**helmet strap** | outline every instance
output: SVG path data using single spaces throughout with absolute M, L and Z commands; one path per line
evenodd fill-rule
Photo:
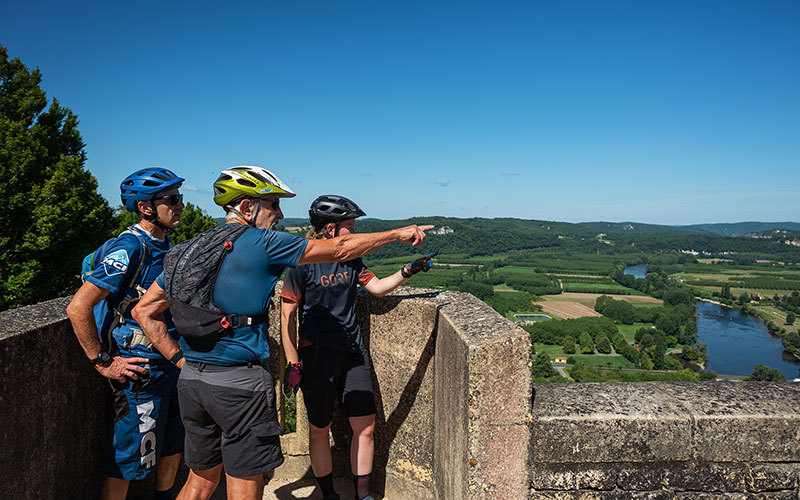
M 148 200 L 151 208 L 151 214 L 141 214 L 145 219 L 161 229 L 167 234 L 172 230 L 167 227 L 159 221 L 156 208 L 154 203 L 152 200 Z
M 252 203 L 253 199 L 250 199 L 251 203 L 253 207 L 250 220 L 248 220 L 240 210 L 236 207 L 230 206 L 228 210 L 236 215 L 247 223 L 250 227 L 256 227 L 255 222 L 257 216 L 260 209 L 260 202 Z
M 339 222 L 335 222 L 335 226 L 334 233 L 332 236 L 328 231 L 327 226 L 330 222 L 326 222 L 322 227 L 322 231 L 324 235 L 327 239 L 331 239 L 337 236 L 338 236 L 339 226 Z

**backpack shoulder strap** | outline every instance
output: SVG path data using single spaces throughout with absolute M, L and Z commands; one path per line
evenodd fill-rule
M 138 265 L 129 283 L 128 288 L 134 291 L 136 295 L 132 296 L 128 293 L 124 295 L 115 309 L 116 313 L 114 322 L 109 331 L 113 331 L 117 324 L 125 323 L 124 317 L 124 313 L 133 302 L 137 302 L 143 296 L 146 291 L 139 281 L 137 282 L 146 257 L 150 252 L 142 234 L 131 227 L 129 227 L 119 235 L 130 234 L 134 235 L 140 243 L 141 247 L 140 257 Z
M 135 236 L 139 242 L 141 247 L 140 257 L 138 265 L 131 279 L 129 286 L 131 288 L 137 292 L 137 301 L 146 291 L 141 285 L 141 283 L 137 283 L 138 278 L 146 257 L 149 255 L 149 249 L 146 243 L 143 235 L 142 235 L 131 226 L 118 235 L 131 234 Z

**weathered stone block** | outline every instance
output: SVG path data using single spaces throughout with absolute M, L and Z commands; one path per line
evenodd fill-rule
M 788 490 L 797 488 L 800 477 L 800 464 L 765 464 L 753 464 L 750 469 L 750 475 L 746 480 L 748 490 L 754 492 L 760 492 L 784 490 Z
M 797 500 L 797 496 L 796 492 L 786 491 L 788 492 L 758 493 L 713 493 L 691 492 L 676 493 L 675 500 Z
M 749 477 L 749 469 L 746 464 L 736 463 L 726 463 L 724 464 L 691 464 L 679 469 L 669 469 L 664 476 L 664 485 L 667 489 L 679 491 L 722 492 L 746 492 L 746 482 Z
M 613 491 L 587 491 L 532 491 L 529 498 L 533 500 L 672 500 L 674 495 L 670 492 L 664 491 L 651 491 L 635 492 L 615 490 Z
M 548 464 L 531 470 L 531 487 L 536 490 L 579 490 L 583 489 L 602 490 L 612 490 L 616 488 L 618 471 L 616 467 L 611 464 Z
M 623 464 L 620 468 L 617 477 L 617 485 L 621 490 L 642 491 L 658 490 L 662 487 L 664 473 L 667 466 L 663 464 L 634 466 L 629 464 Z

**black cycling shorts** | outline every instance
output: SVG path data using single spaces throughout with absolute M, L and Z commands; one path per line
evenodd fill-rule
M 181 371 L 178 387 L 181 414 L 185 429 L 185 462 L 191 470 L 207 470 L 224 462 L 225 472 L 234 477 L 246 477 L 265 473 L 281 465 L 284 460 L 280 445 L 281 429 L 277 420 L 273 379 L 266 364 L 261 365 L 225 367 L 186 362 Z
M 300 348 L 299 353 L 303 368 L 301 387 L 309 421 L 314 427 L 324 428 L 332 422 L 334 406 L 337 395 L 347 417 L 374 415 L 376 411 L 371 374 L 370 356 L 366 349 L 354 351 L 340 351 L 317 345 Z

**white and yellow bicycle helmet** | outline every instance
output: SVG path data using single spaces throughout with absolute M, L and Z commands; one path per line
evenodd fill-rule
M 236 166 L 223 170 L 213 185 L 214 191 L 214 203 L 224 207 L 230 205 L 242 198 L 261 198 L 268 195 L 276 195 L 281 198 L 289 198 L 297 195 L 275 175 L 267 169 L 256 166 Z

